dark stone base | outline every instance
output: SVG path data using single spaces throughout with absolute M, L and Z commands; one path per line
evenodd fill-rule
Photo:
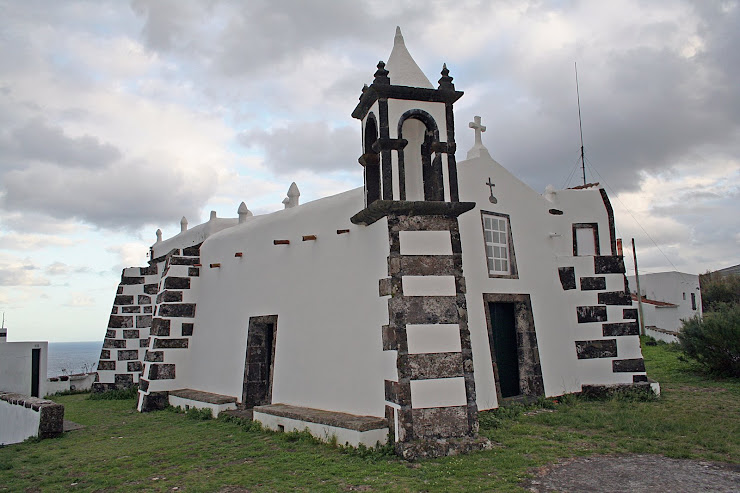
M 648 395 L 653 395 L 650 381 L 646 381 L 642 382 L 635 382 L 631 384 L 594 385 L 582 385 L 582 395 L 589 398 L 600 399 L 606 399 L 623 392 L 628 391 L 634 391 Z
M 146 412 L 159 410 L 163 410 L 169 405 L 167 392 L 152 392 L 147 395 L 143 395 L 141 398 L 142 400 L 141 411 Z
M 479 437 L 468 437 L 439 439 L 417 440 L 407 443 L 399 442 L 395 444 L 395 453 L 406 460 L 412 460 L 450 456 L 482 450 L 489 450 L 493 448 L 493 445 L 488 438 L 477 436 Z

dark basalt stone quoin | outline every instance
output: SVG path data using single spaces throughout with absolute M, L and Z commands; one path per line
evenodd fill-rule
M 141 328 L 147 328 L 151 326 L 152 322 L 152 315 L 139 315 L 141 316 L 136 316 L 136 327 Z
M 606 289 L 606 282 L 605 277 L 581 277 L 580 282 L 581 290 L 602 290 Z M 607 304 L 600 301 L 598 302 L 601 304 Z
M 140 336 L 140 331 L 136 329 L 127 329 L 123 330 L 123 338 L 126 339 L 138 339 Z
M 157 284 L 146 284 L 144 287 L 144 293 L 148 294 L 149 295 L 156 295 L 159 289 Z
M 194 317 L 195 311 L 195 304 L 162 304 L 159 308 L 159 316 L 164 317 L 183 317 L 190 318 Z
M 137 349 L 135 350 L 119 350 L 118 353 L 118 360 L 120 361 L 131 360 L 138 360 L 139 358 L 139 350 Z
M 144 348 L 148 347 L 149 343 L 149 338 L 144 338 L 146 339 L 140 339 L 140 347 Z
M 594 256 L 594 268 L 596 274 L 607 274 L 612 273 L 616 274 L 621 273 L 625 273 L 625 268 L 623 258 L 622 256 Z
M 126 341 L 122 339 L 114 339 L 106 338 L 103 342 L 103 348 L 113 348 L 118 349 L 125 348 L 126 346 Z
M 613 372 L 642 372 L 646 371 L 645 369 L 644 360 L 641 358 L 632 359 L 614 360 L 612 362 Z
M 107 328 L 105 337 L 107 338 L 114 339 L 117 337 L 117 334 L 115 329 L 108 329 Z
M 412 409 L 412 415 L 414 435 L 418 437 L 429 438 L 440 438 L 459 437 L 468 433 L 467 418 L 467 406 L 457 406 L 455 407 Z
M 125 285 L 129 285 L 144 284 L 144 281 L 145 283 L 144 277 L 128 277 L 122 276 L 120 284 Z
M 129 387 L 133 386 L 133 375 L 129 374 L 116 374 L 114 377 L 114 381 L 117 387 Z
M 142 307 L 138 306 L 126 306 L 122 308 L 122 313 L 140 313 Z
M 631 309 L 624 309 L 623 312 L 623 318 L 625 319 L 634 320 L 638 320 L 638 309 L 634 309 L 630 308 Z
M 101 360 L 110 359 L 110 350 L 106 350 L 104 349 L 102 350 L 101 351 L 100 358 Z
M 569 290 L 576 289 L 576 280 L 574 267 L 559 267 L 558 271 L 561 284 L 564 290 Z
M 451 352 L 449 353 L 435 353 L 413 354 L 408 355 L 408 361 L 411 378 L 415 380 L 457 377 L 463 376 L 462 354 L 457 352 Z
M 195 257 L 172 257 L 170 263 L 172 265 L 194 265 L 199 263 L 199 258 Z
M 144 276 L 149 275 L 154 275 L 158 273 L 157 266 L 156 264 L 152 264 L 147 267 L 141 267 L 139 268 L 140 272 L 140 275 Z
M 116 367 L 116 363 L 115 361 L 111 361 L 105 360 L 107 361 L 99 361 L 98 363 L 97 370 L 100 371 L 115 371 Z
M 149 380 L 158 380 L 173 379 L 176 377 L 174 364 L 151 364 L 149 370 Z
M 138 372 L 142 371 L 142 363 L 139 361 L 131 361 L 127 362 L 127 371 L 132 372 Z
M 117 305 L 133 305 L 134 303 L 134 299 L 133 295 L 117 295 L 114 300 L 114 304 Z
M 385 401 L 399 404 L 399 383 L 393 381 L 385 380 Z
M 617 356 L 617 345 L 615 339 L 609 339 L 607 340 L 598 340 L 576 341 L 575 343 L 578 360 L 579 359 L 608 358 Z
M 163 351 L 146 351 L 144 359 L 144 361 L 149 362 L 163 362 L 164 358 L 163 355 Z
M 110 315 L 108 327 L 111 328 L 133 328 L 133 316 L 124 316 Z
M 193 277 L 199 277 L 199 268 L 197 267 L 189 267 L 188 270 L 188 276 Z
M 607 320 L 607 310 L 605 306 L 577 306 L 577 315 L 578 323 L 598 322 L 602 322 Z
M 598 303 L 606 305 L 622 305 L 631 306 L 632 301 L 630 294 L 624 291 L 615 291 L 611 292 L 603 292 L 598 294 Z
M 183 323 L 182 325 L 181 332 L 183 337 L 191 336 L 193 335 L 194 325 L 193 323 Z
M 153 336 L 170 336 L 170 320 L 167 320 L 159 318 L 154 318 L 151 325 L 150 334 Z
M 618 336 L 639 335 L 639 327 L 637 322 L 631 322 L 604 323 L 602 326 L 602 331 L 604 336 Z
M 138 295 L 138 304 L 140 305 L 144 305 L 151 304 L 151 297 L 147 295 Z
M 188 339 L 155 339 L 153 345 L 153 349 L 181 348 L 188 348 Z
M 182 256 L 187 256 L 196 257 L 200 255 L 200 248 L 201 244 L 198 244 L 193 246 L 184 248 L 182 252 Z
M 164 282 L 164 289 L 190 289 L 190 277 L 167 277 Z
M 182 291 L 163 291 L 157 295 L 156 299 L 156 303 L 159 304 L 165 302 L 178 302 L 182 301 Z

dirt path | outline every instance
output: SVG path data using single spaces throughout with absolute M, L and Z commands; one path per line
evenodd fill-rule
M 609 493 L 614 492 L 652 493 L 663 492 L 727 492 L 735 493 L 740 491 L 740 465 L 723 464 L 697 460 L 672 459 L 656 455 L 627 455 L 623 456 L 601 456 L 573 459 L 541 468 L 534 479 L 528 480 L 521 485 L 530 491 L 539 493 L 561 491 L 576 493 L 595 492 Z

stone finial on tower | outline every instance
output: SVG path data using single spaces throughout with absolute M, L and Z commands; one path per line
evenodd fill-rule
M 450 77 L 448 68 L 446 67 L 446 63 L 444 63 L 443 68 L 441 72 L 442 77 L 438 81 L 439 84 L 438 89 L 443 90 L 455 90 L 454 84 L 452 83 L 453 77 Z
M 161 229 L 157 229 L 156 232 L 156 241 L 157 243 L 162 241 L 162 233 Z
M 249 211 L 245 203 L 246 202 L 241 202 L 241 203 L 238 209 L 239 222 L 240 224 L 245 222 L 248 217 L 253 217 L 253 212 Z
M 183 216 L 180 222 L 181 230 L 181 232 L 183 232 L 187 231 L 188 227 L 188 222 L 185 216 Z
M 482 143 L 481 133 L 486 131 L 486 126 L 482 125 L 480 116 L 475 116 L 474 121 L 469 123 L 469 128 L 473 128 L 475 131 L 475 145 L 467 152 L 467 159 L 470 159 L 480 157 L 486 157 L 490 158 L 490 155 L 487 149 Z
M 298 206 L 299 202 L 300 192 L 295 182 L 293 182 L 289 188 L 286 199 L 281 202 L 285 205 L 285 209 L 292 208 Z
M 377 65 L 377 70 L 374 75 L 374 79 L 373 84 L 381 84 L 390 85 L 390 78 L 388 77 L 389 71 L 385 69 L 385 64 L 383 61 L 379 61 Z
M 211 210 L 213 211 L 210 211 L 210 216 L 209 220 L 213 221 L 213 220 L 217 219 L 217 214 L 215 210 Z

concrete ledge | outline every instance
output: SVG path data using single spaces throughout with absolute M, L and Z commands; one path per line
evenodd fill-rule
M 355 447 L 361 444 L 368 447 L 386 443 L 389 429 L 385 418 L 353 415 L 346 413 L 327 411 L 281 404 L 254 407 L 253 420 L 259 422 L 266 428 L 276 431 L 302 431 L 308 429 L 311 434 L 322 441 L 331 441 L 332 437 L 336 437 L 337 443 L 350 445 Z
M 648 378 L 647 381 L 641 382 L 637 382 L 630 384 L 614 384 L 592 385 L 583 384 L 582 389 L 582 395 L 595 398 L 608 398 L 620 392 L 631 389 L 647 394 L 652 393 L 660 397 L 660 384 L 656 381 Z
M 218 416 L 222 412 L 228 410 L 233 410 L 237 408 L 236 404 L 237 398 L 235 397 L 212 393 L 188 389 L 180 389 L 169 392 L 168 400 L 169 404 L 175 407 L 180 407 L 186 410 L 190 408 L 203 409 L 211 409 L 214 417 Z

